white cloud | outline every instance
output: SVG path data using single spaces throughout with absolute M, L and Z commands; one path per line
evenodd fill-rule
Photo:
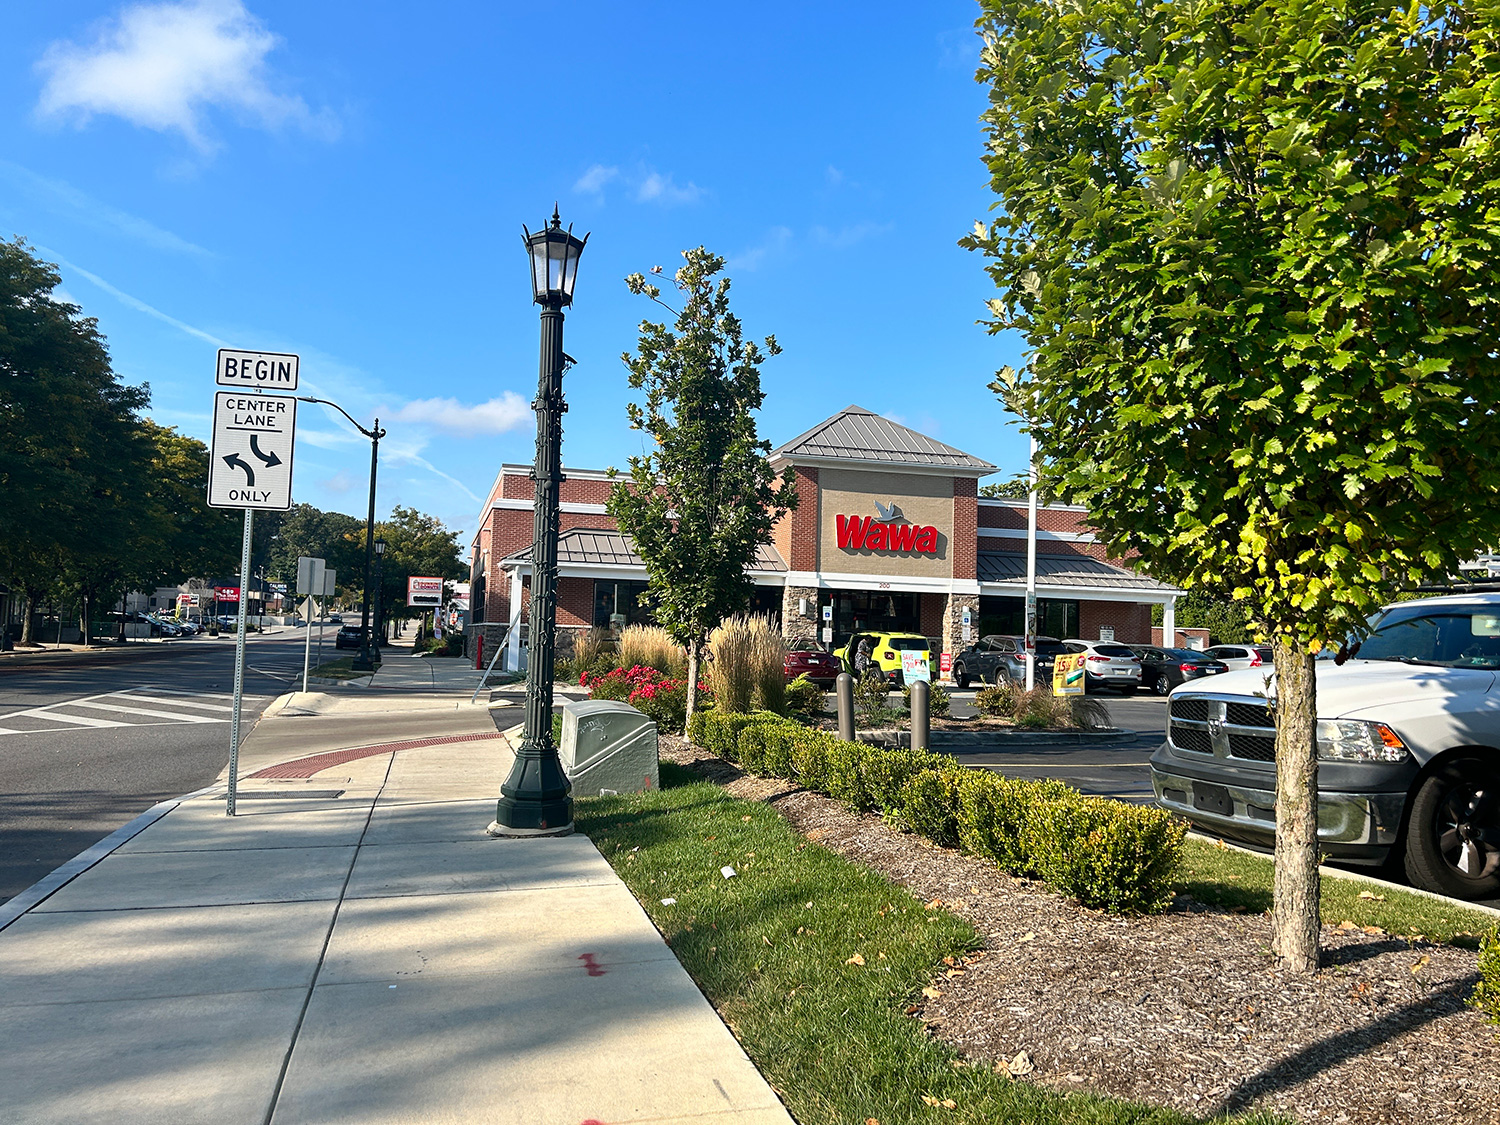
M 204 115 L 211 108 L 225 109 L 241 122 L 267 128 L 294 125 L 331 138 L 337 124 L 326 111 L 314 114 L 300 96 L 277 92 L 265 60 L 279 40 L 237 0 L 187 0 L 177 3 L 139 3 L 124 8 L 116 21 L 101 26 L 92 44 L 57 41 L 48 48 L 36 67 L 47 78 L 36 109 L 42 117 L 86 122 L 96 114 L 112 114 L 139 126 L 162 132 L 177 131 L 202 152 L 216 147 L 206 134 Z
M 350 492 L 358 482 L 345 470 L 341 469 L 332 476 L 318 482 L 322 487 L 335 494 L 341 495 Z
M 884 223 L 866 222 L 843 227 L 835 231 L 821 226 L 814 226 L 809 233 L 820 243 L 836 250 L 847 249 L 870 237 L 886 233 L 895 228 L 893 224 Z
M 593 194 L 602 194 L 603 187 L 608 183 L 618 178 L 620 174 L 619 168 L 614 166 L 607 166 L 595 163 L 574 184 L 573 190 L 578 193 Z
M 754 270 L 771 258 L 777 257 L 787 248 L 793 236 L 792 230 L 784 225 L 770 228 L 766 237 L 760 244 L 729 259 L 728 264 L 731 269 Z
M 666 205 L 675 205 L 695 202 L 702 196 L 702 191 L 692 181 L 680 188 L 670 174 L 664 176 L 653 171 L 640 182 L 636 190 L 636 198 L 638 202 L 657 202 Z
M 514 392 L 506 391 L 498 397 L 473 406 L 467 406 L 452 398 L 437 398 L 413 401 L 400 408 L 395 417 L 400 421 L 422 423 L 462 436 L 472 436 L 503 433 L 519 427 L 532 419 L 531 407 L 526 400 Z
M 209 256 L 209 251 L 139 217 L 109 206 L 64 182 L 43 177 L 19 165 L 0 159 L 0 175 L 42 203 L 55 213 L 62 214 L 93 229 L 122 235 L 153 248 L 187 254 Z

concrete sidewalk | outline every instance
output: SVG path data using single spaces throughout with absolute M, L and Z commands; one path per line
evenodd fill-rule
M 490 1122 L 540 1125 L 630 1121 L 789 1123 L 790 1118 L 624 886 L 586 837 L 501 841 L 485 835 L 511 754 L 483 708 L 422 706 L 427 695 L 407 690 L 409 709 L 371 713 L 288 707 L 258 724 L 242 750 L 245 772 L 237 817 L 225 817 L 222 789 L 183 799 L 0 932 L 0 1041 L 6 1043 L 0 1100 L 7 1123 L 121 1123 Z

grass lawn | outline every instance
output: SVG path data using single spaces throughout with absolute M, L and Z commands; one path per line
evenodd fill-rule
M 962 1066 L 953 1051 L 930 1038 L 903 1010 L 945 968 L 944 961 L 979 948 L 979 937 L 969 925 L 945 911 L 931 910 L 886 879 L 800 837 L 767 804 L 735 799 L 679 767 L 663 762 L 659 792 L 584 800 L 575 805 L 576 826 L 591 837 L 642 903 L 677 955 L 801 1124 L 902 1125 L 909 1122 L 1172 1124 L 1189 1120 L 1176 1112 L 1083 1094 L 1057 1094 L 994 1072 L 987 1066 Z M 1269 1122 L 1255 1114 L 1235 1121 Z
M 1398 936 L 1420 935 L 1429 939 L 1478 948 L 1478 936 L 1496 922 L 1491 916 L 1455 907 L 1393 887 L 1325 876 L 1321 881 L 1321 910 L 1324 923 L 1352 922 L 1361 927 L 1374 926 Z M 1201 902 L 1258 914 L 1270 910 L 1272 903 L 1273 863 L 1270 857 L 1249 854 L 1190 837 L 1185 841 L 1181 888 Z
M 309 676 L 327 679 L 348 680 L 370 675 L 370 672 L 357 672 L 352 669 L 353 657 L 345 657 L 317 665 L 310 670 Z

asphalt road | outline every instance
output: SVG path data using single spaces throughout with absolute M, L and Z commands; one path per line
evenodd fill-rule
M 144 648 L 136 660 L 82 655 L 56 663 L 9 666 L 0 661 L 0 902 L 10 898 L 155 803 L 209 785 L 228 763 L 234 652 L 233 637 L 200 637 Z M 247 636 L 242 739 L 262 710 L 301 675 L 302 632 L 288 629 L 276 634 Z

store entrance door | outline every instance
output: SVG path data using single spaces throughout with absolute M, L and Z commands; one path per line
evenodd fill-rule
M 843 646 L 854 632 L 901 632 L 920 633 L 920 599 L 918 594 L 880 591 L 831 591 L 825 597 L 824 605 L 831 601 L 833 607 L 834 649 Z

